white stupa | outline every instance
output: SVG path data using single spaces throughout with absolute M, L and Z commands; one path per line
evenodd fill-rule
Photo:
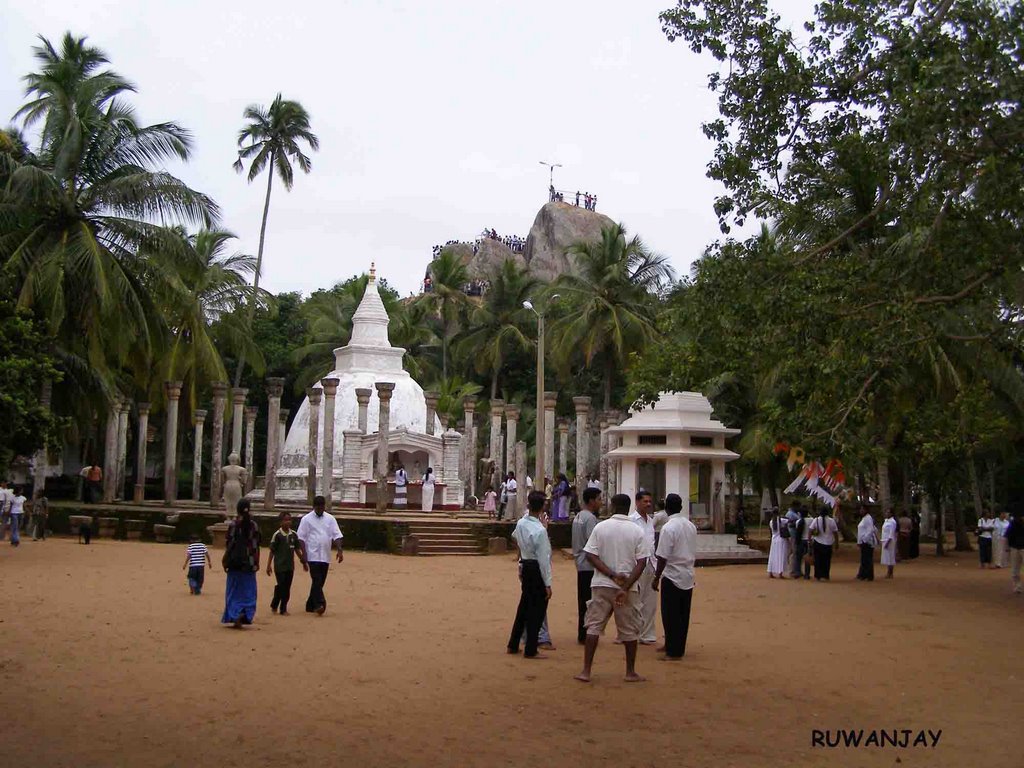
M 370 275 L 364 295 L 353 316 L 351 340 L 347 345 L 334 350 L 335 367 L 326 377 L 339 379 L 335 408 L 334 477 L 340 480 L 343 471 L 344 431 L 358 428 L 358 408 L 355 390 L 360 387 L 374 390 L 369 402 L 367 424 L 369 433 L 376 433 L 379 419 L 379 403 L 374 385 L 378 382 L 393 382 L 395 386 L 390 406 L 390 432 L 426 433 L 426 405 L 423 389 L 403 368 L 404 349 L 391 346 L 388 334 L 389 319 L 380 295 L 374 270 L 371 266 Z M 278 497 L 305 499 L 308 461 L 309 400 L 305 398 L 291 424 L 278 465 Z M 319 433 L 322 437 L 324 412 L 321 405 Z M 318 478 L 322 478 L 322 454 L 318 462 Z M 440 422 L 435 418 L 436 434 L 441 434 Z M 317 389 L 322 389 L 319 381 L 312 385 Z

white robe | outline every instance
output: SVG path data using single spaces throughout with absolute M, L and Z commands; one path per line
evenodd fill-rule
M 882 525 L 881 534 L 881 565 L 886 566 L 894 566 L 896 563 L 898 525 L 895 518 L 886 518 Z
M 767 570 L 768 573 L 778 576 L 784 574 L 786 570 L 786 563 L 788 552 L 788 542 L 780 536 L 777 523 L 770 523 L 771 537 L 771 542 Z
M 434 477 L 431 473 L 428 478 L 424 478 L 422 489 L 422 503 L 421 510 L 424 512 L 432 511 L 434 492 Z

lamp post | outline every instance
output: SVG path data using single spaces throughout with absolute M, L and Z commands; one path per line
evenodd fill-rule
M 539 161 L 541 165 L 548 167 L 550 172 L 549 175 L 549 191 L 552 196 L 553 201 L 553 193 L 554 189 L 553 184 L 553 174 L 554 168 L 558 167 L 562 167 L 562 165 L 557 163 L 551 163 L 544 161 Z
M 544 368 L 545 346 L 545 320 L 544 307 L 539 312 L 532 302 L 528 300 L 523 302 L 523 307 L 533 312 L 538 318 L 537 372 L 536 389 L 535 448 L 535 467 L 534 484 L 543 483 L 545 459 L 544 426 L 545 422 L 544 411 L 544 393 L 545 381 Z M 549 302 L 558 299 L 560 294 L 554 294 L 547 298 Z

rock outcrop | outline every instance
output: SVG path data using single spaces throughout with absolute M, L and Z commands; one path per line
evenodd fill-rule
M 473 244 L 461 242 L 445 246 L 445 250 L 455 253 L 466 267 L 469 280 L 488 280 L 502 266 L 505 260 L 512 260 L 520 267 L 527 267 L 523 254 L 514 252 L 502 242 L 488 238 L 483 238 L 476 243 L 475 254 Z
M 601 230 L 614 224 L 610 217 L 566 203 L 552 202 L 544 205 L 538 213 L 526 241 L 524 257 L 532 275 L 546 282 L 554 281 L 561 273 L 574 271 L 573 258 L 565 252 L 578 241 L 595 242 L 600 240 Z

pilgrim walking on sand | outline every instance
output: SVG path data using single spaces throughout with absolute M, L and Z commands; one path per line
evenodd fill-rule
M 660 533 L 656 553 L 657 563 L 653 589 L 661 592 L 661 604 L 662 620 L 665 637 L 665 660 L 673 661 L 682 659 L 685 653 L 695 581 L 694 568 L 697 551 L 697 530 L 695 525 L 681 513 L 683 503 L 680 495 L 672 493 L 665 498 L 665 510 L 669 517 Z
M 857 541 L 860 552 L 860 565 L 857 576 L 857 580 L 874 581 L 874 551 L 877 545 L 877 529 L 868 507 L 861 505 L 862 518 L 858 524 L 857 535 Z
M 310 590 L 306 605 L 306 612 L 321 616 L 326 612 L 327 604 L 324 588 L 330 565 L 332 547 L 337 549 L 337 563 L 343 563 L 342 533 L 334 516 L 325 513 L 326 500 L 324 496 L 315 496 L 313 510 L 302 517 L 298 527 L 297 536 L 302 546 L 311 579 Z
M 508 653 L 515 654 L 519 652 L 519 647 L 524 630 L 526 634 L 524 657 L 528 659 L 542 659 L 547 657 L 538 652 L 540 630 L 546 615 L 547 606 L 552 594 L 551 547 L 546 528 L 539 518 L 545 503 L 544 495 L 533 491 L 527 499 L 528 513 L 518 520 L 512 535 L 519 547 L 521 572 L 521 593 L 507 647 Z
M 270 542 L 267 569 L 267 576 L 275 574 L 276 580 L 270 611 L 275 614 L 288 615 L 287 611 L 294 574 L 294 558 L 297 553 L 304 570 L 309 571 L 304 555 L 302 544 L 292 526 L 292 519 L 290 513 L 286 511 L 280 514 L 280 527 L 273 535 Z
M 231 624 L 236 628 L 251 624 L 254 619 L 257 605 L 257 585 L 256 574 L 259 569 L 260 547 L 260 531 L 251 517 L 251 501 L 243 498 L 237 504 L 237 518 L 228 525 L 225 551 L 222 562 L 227 575 L 224 612 L 221 621 L 225 624 Z

